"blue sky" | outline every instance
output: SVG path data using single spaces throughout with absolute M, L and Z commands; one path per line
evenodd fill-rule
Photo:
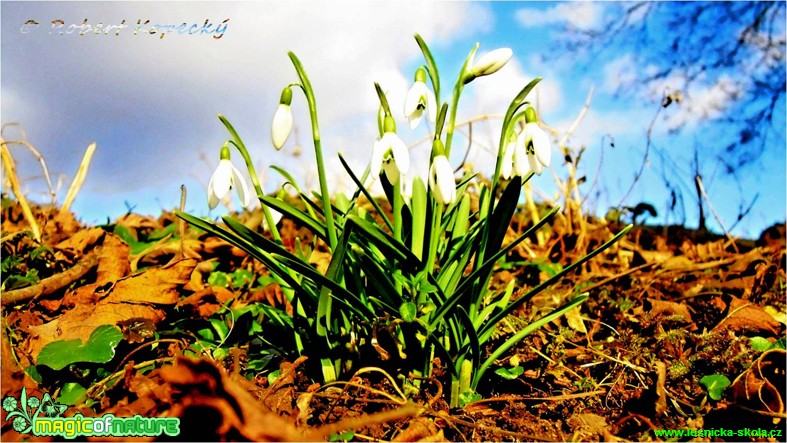
M 470 157 L 479 169 L 491 174 L 490 151 L 496 148 L 500 121 L 496 119 L 519 89 L 537 75 L 545 78 L 534 97 L 544 123 L 563 135 L 580 111 L 591 88 L 595 88 L 590 109 L 568 142 L 570 146 L 587 148 L 579 171 L 589 179 L 580 191 L 590 195 L 585 209 L 602 214 L 617 203 L 628 189 L 645 151 L 647 130 L 666 87 L 680 88 L 679 77 L 637 88 L 633 94 L 619 95 L 619 88 L 631 88 L 632 75 L 650 68 L 636 64 L 631 50 L 647 51 L 653 48 L 611 48 L 592 60 L 559 51 L 554 41 L 566 24 L 582 29 L 599 25 L 614 3 L 439 2 L 433 3 L 294 2 L 172 2 L 2 2 L 1 122 L 20 122 L 30 141 L 45 157 L 61 203 L 86 147 L 94 141 L 99 145 L 83 188 L 72 209 L 90 224 L 119 217 L 131 206 L 139 213 L 155 214 L 178 206 L 180 184 L 188 186 L 187 211 L 208 214 L 205 190 L 227 134 L 215 115 L 226 114 L 244 139 L 265 179 L 265 190 L 271 192 L 283 182 L 268 166 L 281 165 L 308 184 L 317 182 L 303 97 L 296 92 L 293 102 L 297 132 L 280 152 L 272 150 L 269 127 L 282 87 L 297 79 L 286 54 L 292 49 L 304 63 L 316 92 L 323 142 L 333 189 L 348 191 L 351 184 L 335 157 L 341 151 L 359 173 L 370 160 L 376 129 L 375 80 L 387 90 L 393 107 L 399 110 L 416 68 L 423 63 L 412 34 L 422 33 L 438 60 L 444 90 L 449 91 L 461 64 L 474 43 L 480 42 L 479 55 L 498 47 L 512 47 L 515 58 L 497 74 L 469 84 L 460 102 L 459 121 L 483 114 L 492 118 L 474 125 Z M 722 118 L 731 106 L 720 91 L 738 79 L 730 78 L 694 85 L 683 104 L 663 110 L 654 126 L 650 162 L 625 204 L 650 203 L 664 216 L 670 199 L 660 177 L 665 171 L 690 171 L 694 146 L 708 146 L 725 130 L 722 124 L 700 119 L 703 113 Z M 778 129 L 772 134 L 765 154 L 737 182 L 724 175 L 720 164 L 702 163 L 704 182 L 713 207 L 726 226 L 732 225 L 740 207 L 760 193 L 752 212 L 732 233 L 756 237 L 762 229 L 785 218 L 785 135 Z M 221 39 L 206 35 L 133 33 L 137 20 L 166 24 L 217 24 L 229 19 Z M 27 151 L 12 148 L 28 197 L 46 202 L 46 188 L 37 162 Z M 417 142 L 427 135 L 424 125 L 411 132 L 403 115 L 398 116 L 399 135 L 410 143 L 415 168 L 425 175 L 429 144 Z M 87 19 L 89 24 L 128 24 L 118 35 L 64 34 L 52 30 L 52 20 L 63 20 L 64 30 Z M 554 143 L 552 171 L 532 180 L 537 195 L 558 201 L 553 176 L 565 177 L 567 172 Z M 698 223 L 692 191 L 686 188 L 685 213 L 668 215 L 656 221 Z M 601 164 L 603 136 L 613 136 L 616 148 L 605 147 Z M 29 19 L 40 25 L 24 34 L 20 27 Z M 465 151 L 455 148 L 451 160 L 457 166 Z M 5 140 L 19 139 L 18 130 L 7 128 Z M 784 127 L 783 102 L 776 120 Z M 709 228 L 719 231 L 718 223 L 709 216 Z M 601 171 L 596 185 L 590 189 L 597 170 Z M 665 166 L 657 154 L 670 159 Z

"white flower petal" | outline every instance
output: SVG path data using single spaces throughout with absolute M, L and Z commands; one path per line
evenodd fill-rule
M 278 150 L 284 145 L 290 134 L 292 129 L 292 113 L 289 105 L 279 104 L 274 116 L 271 128 L 271 136 L 274 147 Z
M 409 124 L 411 129 L 415 129 L 419 124 L 423 116 L 423 110 L 421 109 L 417 109 L 416 111 L 409 115 L 408 120 L 409 118 Z
M 383 170 L 388 180 L 392 185 L 395 185 L 399 182 L 400 172 L 396 165 L 395 161 L 393 157 L 389 157 L 389 158 L 383 161 Z
M 410 118 L 414 113 L 419 111 L 418 106 L 420 103 L 422 96 L 422 90 L 419 86 L 423 85 L 423 82 L 415 82 L 412 87 L 408 91 L 405 99 L 404 108 L 404 113 L 405 117 Z
M 517 138 L 517 140 L 513 158 L 514 175 L 522 177 L 528 174 L 531 170 L 527 156 L 525 143 L 527 134 L 526 131 L 522 131 Z
M 234 165 L 230 164 L 232 171 L 232 176 L 233 184 L 235 184 L 239 197 L 244 208 L 249 209 L 253 202 L 252 195 L 249 191 L 247 184 L 244 178 L 241 174 L 239 170 Z
M 390 132 L 385 134 L 383 138 L 388 148 L 392 150 L 394 159 L 396 166 L 401 174 L 407 174 L 409 171 L 410 160 L 409 162 L 409 150 L 403 141 L 393 132 Z
M 433 92 L 427 88 L 427 92 L 426 96 L 428 116 L 431 122 L 435 122 L 436 119 L 437 109 L 436 99 Z
M 481 76 L 493 74 L 503 67 L 510 59 L 513 54 L 512 50 L 509 48 L 499 48 L 488 53 L 481 57 L 472 67 L 471 72 L 476 76 Z
M 500 176 L 505 179 L 510 179 L 512 173 L 514 158 L 514 153 L 517 145 L 516 141 L 509 141 L 506 146 L 502 161 L 500 172 Z
M 211 210 L 216 208 L 220 202 L 220 198 L 217 197 L 214 193 L 209 191 L 208 194 L 208 205 Z
M 535 155 L 531 154 L 527 155 L 529 165 L 535 174 L 540 175 L 541 175 L 542 171 L 543 171 L 543 167 L 539 160 L 537 159 Z
M 208 188 L 209 206 L 212 209 L 216 207 L 220 201 L 220 200 L 224 198 L 231 188 L 232 184 L 232 165 L 230 161 L 225 159 L 220 161 L 210 180 Z
M 543 167 L 549 167 L 551 159 L 551 148 L 549 138 L 545 131 L 540 128 L 537 123 L 533 122 L 527 124 L 532 140 L 535 155 Z
M 434 159 L 430 168 L 429 184 L 435 199 L 440 205 L 449 205 L 455 202 L 456 198 L 456 187 L 453 170 L 447 158 L 443 155 L 437 155 Z
M 416 81 L 408 92 L 405 99 L 404 110 L 405 117 L 409 119 L 411 129 L 417 127 L 420 122 L 425 109 L 431 121 L 434 121 L 436 117 L 436 108 L 434 95 L 424 82 Z
M 371 163 L 370 168 L 370 174 L 373 180 L 379 180 L 379 173 L 382 167 L 384 153 L 386 148 L 383 145 L 383 139 L 381 138 L 375 141 L 373 148 Z

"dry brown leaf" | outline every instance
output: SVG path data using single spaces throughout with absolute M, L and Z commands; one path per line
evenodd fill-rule
M 159 230 L 163 228 L 160 222 L 156 219 L 150 216 L 145 216 L 133 213 L 128 213 L 116 219 L 116 225 L 125 227 L 132 231 L 132 235 L 135 235 L 137 231 L 144 229 L 155 230 Z
M 73 235 L 55 246 L 56 249 L 65 250 L 70 250 L 79 253 L 84 253 L 89 249 L 100 243 L 106 233 L 102 228 L 94 228 L 84 229 L 77 232 Z
M 787 372 L 787 365 L 786 361 L 787 355 L 784 350 L 774 349 L 765 352 L 755 361 L 751 367 L 737 377 L 731 386 L 733 398 L 737 404 L 759 411 L 778 414 L 785 414 L 784 392 L 787 387 L 785 383 Z
M 80 303 L 49 323 L 29 328 L 30 335 L 27 346 L 28 351 L 37 356 L 43 346 L 52 341 L 78 339 L 86 342 L 93 330 L 98 326 L 117 323 L 132 318 L 148 319 L 156 324 L 164 318 L 164 312 L 156 306 L 177 303 L 179 296 L 179 290 L 188 280 L 197 260 L 187 259 L 158 269 L 150 269 L 141 274 L 119 280 L 104 293 L 81 293 L 82 300 L 93 296 L 94 303 Z
M 604 433 L 608 426 L 605 418 L 599 415 L 591 413 L 576 413 L 567 420 L 568 424 L 574 432 L 579 434 L 580 439 L 584 441 L 596 439 Z
M 131 272 L 129 261 L 130 247 L 117 236 L 113 234 L 107 234 L 104 238 L 102 245 L 98 252 L 99 264 L 98 262 L 96 284 L 101 285 L 126 277 Z
M 687 305 L 670 301 L 650 298 L 646 300 L 650 303 L 651 307 L 649 313 L 653 318 L 659 315 L 670 316 L 682 316 L 685 322 L 692 323 L 693 321 Z
M 221 287 L 213 286 L 201 290 L 179 301 L 177 307 L 189 307 L 198 312 L 201 318 L 208 318 L 221 308 L 223 304 L 235 296 L 233 292 Z
M 735 297 L 731 297 L 727 316 L 717 325 L 713 329 L 713 331 L 718 331 L 726 329 L 730 329 L 734 331 L 738 331 L 746 329 L 761 332 L 767 332 L 778 336 L 781 329 L 781 324 L 760 307 L 747 301 Z
M 209 361 L 179 358 L 174 366 L 162 368 L 160 372 L 162 379 L 173 386 L 171 415 L 181 418 L 181 438 L 205 440 L 292 441 L 318 441 L 319 435 L 297 429 L 294 424 L 277 413 L 269 410 L 260 402 L 253 398 L 246 387 L 233 380 L 222 370 Z
M 97 252 L 99 260 L 96 285 L 101 285 L 125 277 L 130 272 L 129 259 L 129 246 L 116 235 L 105 231 L 101 227 L 81 230 L 55 247 L 59 250 L 67 250 L 74 254 L 84 254 L 95 248 L 99 248 Z

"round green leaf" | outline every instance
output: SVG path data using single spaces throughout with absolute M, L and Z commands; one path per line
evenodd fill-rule
M 48 366 L 55 370 L 59 370 L 73 363 L 81 362 L 96 363 L 105 363 L 111 361 L 115 354 L 115 349 L 119 342 L 123 339 L 123 335 L 119 328 L 113 325 L 101 325 L 90 334 L 87 344 L 78 339 L 63 341 L 57 341 L 47 344 L 38 355 L 37 364 Z
M 704 376 L 699 382 L 708 389 L 708 396 L 712 399 L 717 401 L 721 399 L 723 392 L 731 383 L 729 379 L 726 376 L 718 374 Z
M 61 403 L 73 406 L 85 402 L 87 390 L 78 383 L 71 382 L 63 385 L 63 386 L 57 400 Z
M 754 350 L 762 352 L 769 350 L 775 347 L 775 345 L 765 338 L 760 336 L 750 337 L 750 345 Z
M 406 322 L 411 322 L 415 320 L 417 312 L 417 307 L 415 303 L 411 302 L 406 302 L 401 305 L 399 310 L 402 320 Z
M 524 368 L 520 366 L 515 366 L 517 367 L 509 368 L 501 367 L 496 370 L 495 373 L 505 379 L 510 380 L 514 380 L 524 372 Z

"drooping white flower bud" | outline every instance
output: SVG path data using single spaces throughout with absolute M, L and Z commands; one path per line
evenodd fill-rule
M 229 147 L 225 144 L 222 148 L 220 154 L 220 162 L 213 174 L 208 186 L 208 204 L 210 209 L 214 209 L 233 187 L 236 186 L 238 194 L 244 208 L 249 208 L 252 203 L 252 196 L 248 188 L 245 180 L 240 172 L 230 161 L 230 152 Z
M 292 114 L 290 106 L 292 98 L 292 92 L 290 87 L 288 85 L 282 92 L 279 105 L 274 115 L 271 130 L 272 143 L 277 150 L 281 149 L 291 133 L 293 121 Z

